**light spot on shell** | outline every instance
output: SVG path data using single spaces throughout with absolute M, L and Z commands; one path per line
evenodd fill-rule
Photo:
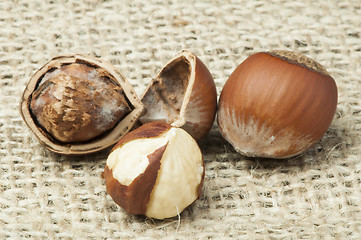
M 292 155 L 297 155 L 309 147 L 313 142 L 311 136 L 307 135 L 301 135 L 287 128 L 283 129 L 276 133 L 271 126 L 267 126 L 255 118 L 249 117 L 247 118 L 244 116 L 239 120 L 233 110 L 230 113 L 222 108 L 220 108 L 219 115 L 219 122 L 222 129 L 222 133 L 226 140 L 230 142 L 237 151 L 247 156 L 254 157 L 277 157 L 287 152 L 291 149 L 296 153 Z

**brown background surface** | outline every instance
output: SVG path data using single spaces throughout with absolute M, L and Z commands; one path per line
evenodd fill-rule
M 361 2 L 357 0 L 301 1 L 266 0 L 252 1 L 139 1 L 119 1 L 111 0 L 85 1 L 5 0 L 0 3 L 0 239 L 221 239 L 361 239 L 361 175 L 360 148 L 361 32 Z M 144 91 L 146 85 L 162 66 L 183 48 L 193 51 L 209 68 L 214 77 L 219 94 L 227 78 L 237 65 L 254 52 L 275 49 L 286 49 L 301 52 L 323 64 L 335 79 L 339 88 L 339 102 L 335 118 L 328 132 L 318 144 L 301 156 L 286 160 L 249 159 L 238 154 L 221 137 L 216 125 L 205 140 L 200 143 L 206 163 L 206 174 L 203 194 L 200 200 L 178 217 L 161 221 L 126 215 L 108 196 L 101 176 L 108 151 L 85 157 L 70 157 L 53 154 L 41 146 L 22 120 L 19 113 L 19 101 L 26 84 L 34 72 L 54 56 L 69 53 L 80 53 L 100 57 L 113 63 L 133 85 L 139 95 Z

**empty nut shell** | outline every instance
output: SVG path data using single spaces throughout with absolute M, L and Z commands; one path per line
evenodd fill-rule
M 145 115 L 141 117 L 140 121 L 144 124 L 153 121 L 164 121 L 176 127 L 180 127 L 187 131 L 192 137 L 198 140 L 205 136 L 211 128 L 215 117 L 217 106 L 217 95 L 215 83 L 211 74 L 203 62 L 191 52 L 184 50 L 173 58 L 163 67 L 155 78 L 151 82 L 141 98 L 144 105 L 147 110 Z

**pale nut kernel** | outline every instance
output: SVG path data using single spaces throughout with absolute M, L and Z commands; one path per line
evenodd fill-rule
M 170 218 L 178 215 L 191 204 L 199 198 L 203 184 L 205 168 L 202 155 L 197 143 L 187 132 L 182 129 L 174 127 L 164 122 L 154 122 L 145 124 L 129 133 L 114 147 L 107 160 L 104 175 L 107 191 L 114 201 L 125 210 L 128 214 L 143 215 L 153 218 L 159 219 Z

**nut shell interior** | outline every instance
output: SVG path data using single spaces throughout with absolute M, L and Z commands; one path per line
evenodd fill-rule
M 154 121 L 163 121 L 177 127 L 183 128 L 194 138 L 198 140 L 206 135 L 212 126 L 214 121 L 217 107 L 217 94 L 215 84 L 212 75 L 202 61 L 189 51 L 184 50 L 169 61 L 160 71 L 148 86 L 141 99 L 144 105 L 147 110 L 145 115 L 140 118 L 142 124 Z

